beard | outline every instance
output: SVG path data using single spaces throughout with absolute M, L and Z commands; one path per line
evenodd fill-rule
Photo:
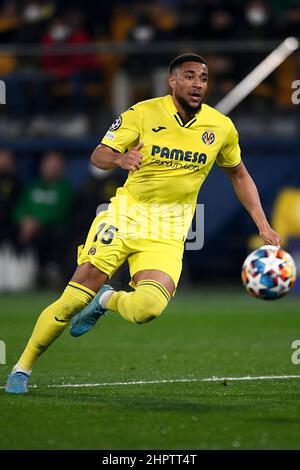
M 176 98 L 179 103 L 184 110 L 189 114 L 194 114 L 198 112 L 201 108 L 202 104 L 202 101 L 200 102 L 198 106 L 195 107 L 190 105 L 182 96 L 176 96 Z

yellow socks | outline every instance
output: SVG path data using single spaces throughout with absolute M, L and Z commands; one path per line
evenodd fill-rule
M 163 285 L 156 281 L 150 280 L 143 280 L 138 282 L 135 291 L 130 293 L 122 291 L 113 293 L 108 299 L 104 308 L 118 312 L 123 318 L 131 322 L 138 323 L 145 323 L 158 317 L 166 307 L 171 298 L 171 297 L 168 291 Z
M 59 299 L 45 309 L 41 314 L 35 326 L 31 337 L 24 351 L 15 367 L 29 372 L 36 361 L 39 357 L 54 341 L 63 332 L 72 316 L 87 306 L 95 295 L 95 292 L 81 285 L 74 282 L 70 282 Z
M 43 311 L 37 321 L 30 339 L 14 370 L 22 370 L 30 373 L 33 366 L 36 361 L 40 356 L 54 341 L 63 332 L 72 316 L 87 306 L 95 295 L 95 292 L 81 285 L 74 282 L 70 282 L 59 299 Z M 148 322 L 159 316 L 166 307 L 171 298 L 170 294 L 164 286 L 157 281 L 149 280 L 143 280 L 138 283 L 134 292 L 129 293 L 121 291 L 113 293 L 106 302 L 105 308 L 118 312 L 123 318 L 131 322 L 140 324 Z

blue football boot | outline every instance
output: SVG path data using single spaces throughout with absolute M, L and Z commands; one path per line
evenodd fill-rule
M 28 393 L 28 383 L 30 376 L 30 375 L 23 372 L 18 371 L 16 372 L 12 372 L 8 377 L 7 385 L 6 386 L 5 390 L 7 393 L 11 393 L 20 394 Z
M 89 331 L 96 323 L 101 316 L 105 314 L 106 310 L 100 303 L 101 297 L 104 293 L 108 291 L 114 289 L 110 286 L 104 284 L 100 289 L 94 298 L 85 308 L 80 311 L 72 318 L 70 326 L 70 333 L 73 337 L 77 337 L 82 335 Z

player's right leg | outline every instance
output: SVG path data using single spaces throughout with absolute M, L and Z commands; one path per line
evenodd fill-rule
M 30 339 L 23 353 L 9 376 L 6 391 L 12 393 L 26 393 L 28 381 L 33 366 L 42 353 L 55 341 L 65 329 L 70 319 L 78 312 L 84 309 L 93 299 L 107 278 L 111 276 L 126 259 L 128 253 L 121 239 L 115 238 L 116 227 L 111 224 L 111 220 L 107 222 L 108 212 L 101 212 L 94 220 L 88 234 L 85 244 L 78 249 L 78 267 L 68 285 L 59 299 L 44 310 L 38 319 Z
M 75 274 L 58 300 L 46 308 L 39 317 L 26 347 L 8 378 L 6 389 L 7 393 L 26 393 L 28 390 L 27 385 L 33 366 L 41 355 L 62 333 L 68 324 L 70 319 L 78 312 L 86 307 L 93 299 L 96 293 L 104 283 L 108 276 L 90 263 L 85 263 L 78 267 Z

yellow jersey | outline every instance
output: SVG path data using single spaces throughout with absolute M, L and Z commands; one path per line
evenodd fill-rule
M 238 134 L 231 120 L 221 113 L 206 104 L 202 104 L 201 108 L 188 122 L 184 122 L 179 114 L 171 96 L 167 95 L 137 103 L 119 116 L 106 133 L 101 143 L 121 153 L 131 149 L 140 142 L 144 143 L 142 150 L 143 157 L 142 164 L 139 170 L 130 172 L 122 190 L 118 190 L 117 195 L 126 193 L 132 200 L 139 204 L 150 205 L 190 205 L 192 209 L 191 215 L 185 223 L 184 232 L 187 232 L 197 200 L 197 196 L 201 186 L 215 162 L 222 167 L 234 167 L 240 164 L 241 159 L 238 141 Z

